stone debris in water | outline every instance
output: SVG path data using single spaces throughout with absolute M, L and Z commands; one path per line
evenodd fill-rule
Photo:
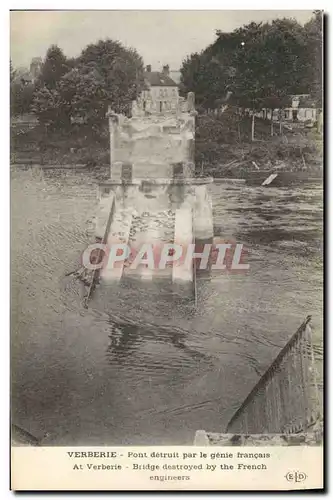
M 157 231 L 160 239 L 172 239 L 174 234 L 175 216 L 175 212 L 170 210 L 165 211 L 150 213 L 145 212 L 140 215 L 133 216 L 132 223 L 129 236 L 130 240 L 134 238 L 138 233 L 142 233 L 148 230 L 154 232 L 152 231 Z

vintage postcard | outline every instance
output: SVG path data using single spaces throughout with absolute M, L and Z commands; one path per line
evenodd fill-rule
M 11 489 L 16 491 L 93 490 L 176 490 L 289 490 L 323 489 L 323 77 L 323 11 L 300 10 L 286 11 L 252 10 L 188 11 L 14 10 L 10 14 L 11 335 Z

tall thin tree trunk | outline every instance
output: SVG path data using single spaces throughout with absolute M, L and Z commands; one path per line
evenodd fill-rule
M 271 111 L 271 136 L 275 135 L 274 134 L 274 127 L 273 118 L 273 114 L 274 110 L 272 108 Z

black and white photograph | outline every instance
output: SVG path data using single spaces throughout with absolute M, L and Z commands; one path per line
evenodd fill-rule
M 316 10 L 14 10 L 10 12 L 10 297 L 11 453 L 38 453 L 37 448 L 68 448 L 66 459 L 78 478 L 94 467 L 111 467 L 104 480 L 117 472 L 112 450 L 101 452 L 103 460 L 92 461 L 94 449 L 122 449 L 127 463 L 118 467 L 131 472 L 134 479 L 150 481 L 151 489 L 195 487 L 203 467 L 214 473 L 214 489 L 222 488 L 229 467 L 234 468 L 236 488 L 244 489 L 252 474 L 275 474 L 268 452 L 272 447 L 318 449 L 323 447 L 323 206 L 324 150 L 323 53 L 324 11 Z M 311 467 L 284 470 L 285 488 L 307 488 L 311 483 Z M 183 455 L 177 451 L 156 455 L 145 447 L 187 447 Z M 201 464 L 195 447 L 201 448 L 212 461 Z M 11 474 L 21 474 L 18 465 Z

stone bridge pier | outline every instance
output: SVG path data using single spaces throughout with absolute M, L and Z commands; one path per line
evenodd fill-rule
M 130 255 L 124 254 L 125 258 L 116 262 L 109 258 L 100 274 L 100 282 L 104 285 L 112 284 L 125 278 L 133 278 L 144 280 L 168 279 L 174 284 L 181 284 L 188 293 L 192 293 L 196 271 L 193 265 L 193 259 L 186 259 L 187 252 L 206 242 L 212 243 L 213 231 L 212 205 L 207 185 L 212 182 L 211 178 L 195 178 L 194 149 L 196 112 L 194 106 L 194 93 L 189 93 L 187 101 L 180 103 L 176 110 L 154 115 L 147 113 L 134 104 L 131 118 L 114 113 L 109 108 L 110 150 L 110 178 L 99 186 L 99 203 L 95 235 L 98 241 L 103 241 L 111 252 L 118 244 L 118 256 L 121 251 L 119 245 L 126 245 L 130 250 Z M 164 267 L 159 265 L 161 256 L 167 245 L 180 245 L 183 254 L 173 262 L 171 257 Z M 148 259 L 146 264 L 135 265 L 135 260 L 142 249 L 141 257 Z M 149 261 L 147 245 L 153 248 L 154 266 Z M 169 257 L 175 251 L 170 249 Z

